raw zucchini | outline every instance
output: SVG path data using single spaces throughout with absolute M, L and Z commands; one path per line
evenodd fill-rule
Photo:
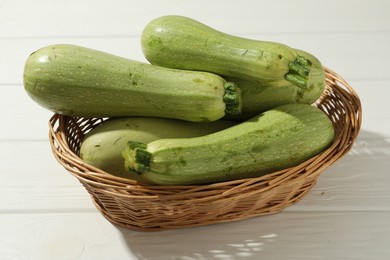
M 297 54 L 295 50 L 283 44 L 274 42 L 256 40 L 233 36 L 216 30 L 189 18 L 181 16 L 170 15 L 160 17 L 150 22 L 143 31 L 141 41 L 144 54 L 150 63 L 166 67 L 191 70 L 199 70 L 211 72 L 221 75 L 255 81 L 263 85 L 278 87 L 291 83 L 300 88 L 306 89 L 314 82 L 321 80 L 310 74 L 311 66 L 311 60 Z
M 234 82 L 238 85 L 241 91 L 242 99 L 242 113 L 239 115 L 227 115 L 225 118 L 237 120 L 245 120 L 250 118 L 274 107 L 285 104 L 294 103 L 304 103 L 311 104 L 317 100 L 322 94 L 325 87 L 325 75 L 323 67 L 319 60 L 311 54 L 301 50 L 296 50 L 298 54 L 311 60 L 312 62 L 312 67 L 309 73 L 316 76 L 312 76 L 318 79 L 316 82 L 311 82 L 307 89 L 304 90 L 296 86 L 289 82 L 286 82 L 286 85 L 276 88 L 268 85 L 264 85 L 252 80 L 246 80 L 238 78 L 229 77 L 225 77 L 226 80 Z
M 210 73 L 170 69 L 130 60 L 95 50 L 73 45 L 51 45 L 38 50 L 30 55 L 25 65 L 24 74 L 24 83 L 27 93 L 39 104 L 55 112 L 71 116 L 92 117 L 107 117 L 140 116 L 173 118 L 191 121 L 214 121 L 230 113 L 235 114 L 240 112 L 240 91 L 233 83 L 226 82 L 222 77 Z
M 306 104 L 288 104 L 274 108 L 244 122 L 221 131 L 200 137 L 181 139 L 161 139 L 149 143 L 135 142 L 129 142 L 123 154 L 127 168 L 132 169 L 142 174 L 147 179 L 154 183 L 162 185 L 186 185 L 207 183 L 259 176 L 275 171 L 297 165 L 319 153 L 331 144 L 334 136 L 334 129 L 332 123 L 325 113 L 316 107 Z
M 124 169 L 124 160 L 122 156 L 122 152 L 126 147 L 128 140 L 140 142 L 148 143 L 158 139 L 167 138 L 187 138 L 200 136 L 216 132 L 234 125 L 233 121 L 220 120 L 213 122 L 197 123 L 165 118 L 132 117 L 109 119 L 93 129 L 84 137 L 80 150 L 80 156 L 83 161 L 116 176 L 133 179 L 140 181 L 147 182 L 142 176 Z

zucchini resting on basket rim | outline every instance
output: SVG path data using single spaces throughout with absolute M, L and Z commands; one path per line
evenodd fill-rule
M 334 129 L 332 123 L 325 113 L 316 107 L 306 104 L 287 104 L 267 111 L 242 123 L 209 135 L 193 138 L 171 139 L 162 139 L 147 143 L 129 141 L 127 147 L 123 153 L 126 168 L 136 171 L 151 182 L 162 185 L 185 185 L 209 183 L 258 176 L 297 165 L 319 153 L 330 145 L 334 136 Z

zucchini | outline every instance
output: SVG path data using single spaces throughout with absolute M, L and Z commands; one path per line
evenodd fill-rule
M 267 111 L 244 122 L 221 131 L 200 137 L 180 139 L 161 139 L 148 143 L 130 141 L 123 153 L 126 168 L 134 170 L 140 173 L 151 182 L 162 185 L 185 185 L 209 183 L 258 176 L 297 165 L 319 153 L 331 144 L 334 136 L 334 129 L 332 123 L 325 113 L 318 108 L 307 104 L 286 104 Z
M 298 54 L 311 60 L 312 62 L 312 67 L 310 73 L 319 80 L 315 82 L 311 82 L 307 89 L 304 90 L 288 82 L 285 86 L 283 86 L 276 88 L 268 85 L 264 85 L 252 80 L 246 80 L 238 78 L 229 77 L 225 77 L 226 80 L 234 82 L 238 85 L 241 91 L 242 99 L 242 111 L 240 115 L 229 115 L 225 117 L 226 119 L 242 120 L 248 119 L 274 107 L 285 104 L 294 103 L 300 103 L 313 104 L 322 94 L 325 87 L 325 73 L 322 65 L 318 59 L 309 53 L 301 50 L 296 50 Z
M 24 70 L 24 85 L 27 92 L 35 101 L 44 107 L 55 112 L 71 116 L 88 117 L 113 117 L 136 116 L 161 117 L 173 118 L 196 122 L 217 120 L 228 114 L 235 114 L 240 112 L 240 92 L 234 83 L 227 82 L 220 76 L 210 73 L 170 69 L 130 60 L 103 52 L 73 45 L 67 45 L 63 44 L 44 47 L 31 54 L 26 62 Z
M 234 125 L 234 121 L 220 120 L 213 122 L 197 123 L 165 118 L 132 117 L 109 119 L 96 127 L 86 134 L 82 142 L 80 150 L 80 158 L 85 162 L 95 167 L 105 171 L 115 176 L 133 179 L 140 181 L 147 182 L 142 176 L 125 170 L 124 165 L 124 160 L 122 156 L 122 152 L 125 148 L 129 139 L 130 140 L 147 143 L 163 138 L 187 138 L 200 136 L 216 132 Z
M 306 89 L 314 82 L 321 80 L 310 74 L 311 66 L 311 60 L 297 54 L 295 50 L 281 43 L 248 39 L 227 34 L 216 30 L 192 19 L 183 16 L 167 15 L 153 20 L 144 28 L 141 39 L 141 43 L 144 55 L 150 63 L 166 67 L 180 69 L 208 71 L 220 75 L 255 81 L 263 85 L 278 87 L 291 83 L 299 88 Z

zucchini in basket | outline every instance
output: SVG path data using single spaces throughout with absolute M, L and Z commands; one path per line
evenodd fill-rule
M 235 114 L 240 113 L 240 92 L 234 83 L 227 82 L 220 76 L 206 72 L 181 70 L 165 68 L 127 59 L 99 51 L 73 45 L 60 44 L 48 46 L 40 49 L 30 55 L 26 62 L 24 70 L 24 85 L 27 92 L 37 103 L 57 113 L 73 116 L 86 117 L 115 117 L 134 116 L 165 117 L 197 122 L 202 121 L 215 121 L 228 114 Z
M 265 86 L 276 87 L 283 87 L 288 83 L 305 90 L 319 81 L 323 82 L 323 76 L 311 73 L 312 60 L 306 56 L 298 54 L 296 50 L 280 43 L 243 38 L 223 33 L 187 17 L 172 15 L 167 15 L 153 20 L 145 27 L 141 38 L 142 48 L 145 56 L 150 63 L 166 67 L 181 69 L 207 71 L 220 75 L 255 81 Z
M 142 176 L 124 169 L 124 160 L 122 156 L 122 152 L 126 147 L 128 140 L 147 143 L 163 138 L 187 138 L 200 136 L 216 132 L 227 128 L 236 124 L 234 121 L 220 120 L 209 122 L 198 123 L 166 118 L 131 117 L 110 119 L 97 126 L 87 133 L 82 142 L 80 150 L 80 156 L 83 161 L 93 166 L 116 176 L 147 182 Z
M 234 82 L 238 85 L 241 91 L 242 99 L 242 112 L 238 115 L 228 115 L 224 118 L 238 120 L 246 120 L 276 106 L 292 103 L 300 103 L 313 104 L 322 94 L 325 87 L 325 75 L 323 67 L 319 60 L 311 54 L 301 50 L 296 50 L 300 55 L 311 60 L 312 64 L 310 74 L 319 80 L 315 81 L 312 81 L 310 86 L 304 90 L 290 83 L 286 83 L 286 85 L 277 88 L 259 83 L 253 80 L 246 80 L 238 78 L 229 77 L 225 77 L 226 80 Z
M 208 183 L 260 176 L 268 173 L 297 165 L 319 153 L 331 144 L 334 136 L 334 129 L 332 123 L 325 113 L 318 108 L 307 104 L 287 104 L 269 110 L 244 122 L 221 131 L 200 137 L 176 139 L 162 139 L 147 143 L 130 141 L 123 153 L 128 170 L 135 170 L 151 182 L 161 185 L 186 185 Z

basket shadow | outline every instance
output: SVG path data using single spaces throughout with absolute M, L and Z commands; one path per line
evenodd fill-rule
M 278 239 L 278 234 L 266 230 L 258 223 L 253 223 L 254 219 L 245 220 L 228 223 L 223 223 L 191 228 L 184 228 L 172 230 L 155 232 L 141 232 L 128 230 L 118 227 L 130 252 L 139 259 L 157 259 L 159 260 L 170 259 L 254 259 L 255 256 L 259 256 L 266 246 Z
M 385 169 L 390 167 L 390 161 L 388 160 L 390 152 L 390 135 L 385 136 L 385 135 L 365 130 L 362 129 L 353 145 L 352 149 L 346 154 L 346 156 L 339 161 L 335 163 L 335 165 L 328 170 L 341 172 L 350 173 L 349 175 L 366 173 L 373 174 L 383 171 Z M 341 179 L 344 175 L 343 173 L 339 175 Z
M 223 259 L 256 259 L 262 255 L 267 255 L 269 250 L 274 251 L 276 243 L 280 236 L 290 232 L 287 224 L 289 216 L 283 213 L 227 223 L 217 224 L 207 226 L 155 232 L 139 232 L 118 227 L 130 252 L 140 259 L 212 259 L 216 258 Z M 329 178 L 352 178 L 357 175 L 361 178 L 370 178 L 374 173 L 384 174 L 383 167 L 390 167 L 389 155 L 390 151 L 390 136 L 386 136 L 373 132 L 362 130 L 353 147 L 347 155 L 328 170 L 338 174 L 329 175 Z M 300 212 L 298 207 L 288 212 L 302 213 L 302 217 L 311 213 Z M 322 210 L 314 207 L 314 211 Z
M 342 158 L 327 169 L 322 173 L 313 189 L 298 203 L 287 209 L 289 211 L 328 211 L 386 211 L 390 210 L 390 193 L 388 187 L 390 180 L 390 176 L 387 171 L 390 167 L 390 135 L 377 133 L 365 130 L 361 130 L 358 137 L 354 143 L 352 149 Z
M 354 144 L 353 149 L 356 152 L 352 152 L 352 155 L 358 154 L 361 152 L 365 153 L 363 149 L 361 148 L 367 145 L 368 143 L 371 149 L 372 148 L 376 147 L 376 149 L 374 149 L 372 154 L 382 154 L 382 152 L 378 152 L 384 148 L 388 149 L 390 145 L 390 133 L 387 135 L 385 135 L 378 133 L 362 129 L 359 134 L 359 135 L 357 139 L 358 142 Z M 380 146 L 377 145 L 380 144 Z

